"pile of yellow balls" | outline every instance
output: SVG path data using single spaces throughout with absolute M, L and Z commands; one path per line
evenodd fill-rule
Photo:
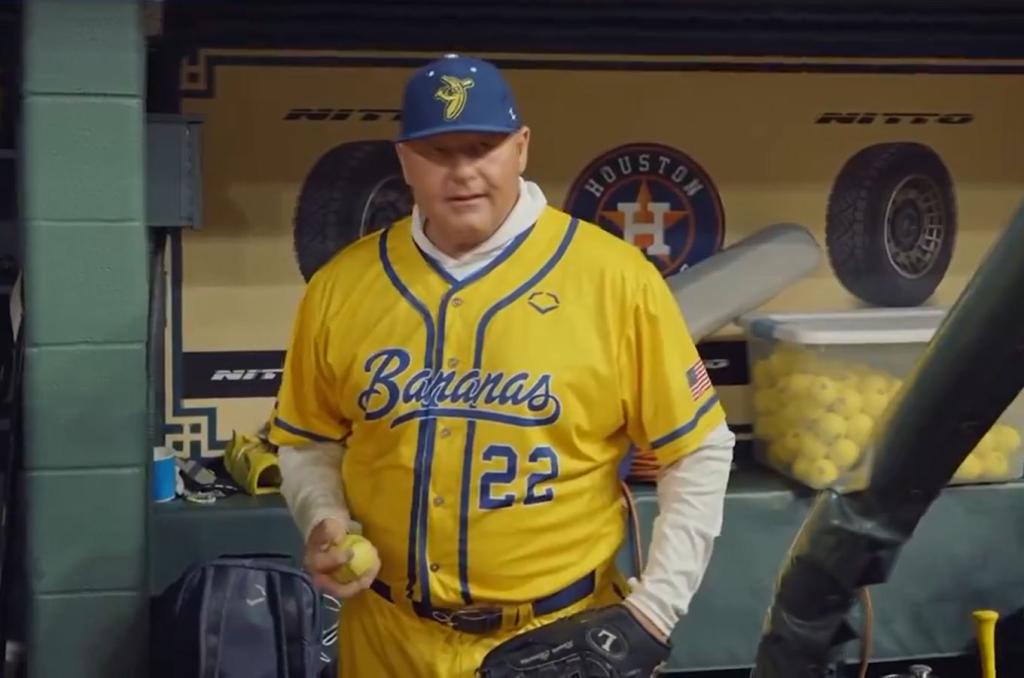
M 866 364 L 825 357 L 809 350 L 784 345 L 753 365 L 755 431 L 761 456 L 770 466 L 815 489 L 844 486 L 863 461 L 863 450 L 873 432 L 876 422 L 902 386 L 901 379 Z M 1019 458 L 1014 454 L 1021 445 L 1021 436 L 1013 427 L 997 423 L 982 439 L 956 472 L 953 482 L 972 482 L 1010 479 L 1019 473 Z

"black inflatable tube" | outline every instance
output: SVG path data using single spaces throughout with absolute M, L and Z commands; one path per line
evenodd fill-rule
M 972 449 L 1024 387 L 1024 243 L 1024 205 L 958 298 L 913 372 L 883 418 L 868 451 L 876 460 L 866 489 L 844 495 L 831 491 L 820 492 L 783 564 L 760 639 L 751 678 L 820 678 L 827 675 L 843 644 L 856 637 L 848 618 L 860 587 L 886 582 L 902 546 L 910 539 L 917 524 Z

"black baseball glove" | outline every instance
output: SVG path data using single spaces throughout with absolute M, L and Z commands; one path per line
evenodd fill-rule
M 476 674 L 482 678 L 649 678 L 659 666 L 667 660 L 672 648 L 650 634 L 623 605 L 616 604 L 575 614 L 512 637 L 494 648 L 486 655 Z

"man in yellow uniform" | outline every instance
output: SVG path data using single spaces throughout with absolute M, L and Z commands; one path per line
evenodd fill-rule
M 405 87 L 398 155 L 416 203 L 412 215 L 345 248 L 312 277 L 299 305 L 270 436 L 281 454 L 283 493 L 307 541 L 306 564 L 320 586 L 344 598 L 339 635 L 342 677 L 386 676 L 456 678 L 474 675 L 486 658 L 487 676 L 537 664 L 509 638 L 544 642 L 567 634 L 566 620 L 595 637 L 606 657 L 626 657 L 603 675 L 624 675 L 627 666 L 649 675 L 669 655 L 669 635 L 699 584 L 721 524 L 721 508 L 734 439 L 675 300 L 655 267 L 632 244 L 549 206 L 540 187 L 523 179 L 530 137 L 504 76 L 486 60 L 450 55 L 416 70 Z M 615 570 L 614 559 L 625 538 L 625 523 L 618 469 L 630 445 L 654 451 L 663 467 L 658 483 L 659 513 L 647 567 L 630 591 Z M 347 556 L 328 549 L 349 530 L 354 519 L 377 551 L 381 566 L 356 582 L 340 586 L 329 577 Z M 576 655 L 566 658 L 566 668 L 591 661 Z

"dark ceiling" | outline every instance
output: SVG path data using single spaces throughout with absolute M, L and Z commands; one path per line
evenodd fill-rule
M 515 2 L 378 0 L 359 2 L 259 0 L 235 1 L 165 0 L 165 34 L 162 43 L 179 47 L 216 46 L 318 47 L 343 49 L 610 52 L 637 54 L 702 54 L 824 56 L 950 56 L 1001 57 L 1024 56 L 1024 0 L 965 2 L 910 1 L 876 2 L 719 0 L 712 2 L 653 0 L 519 0 Z

